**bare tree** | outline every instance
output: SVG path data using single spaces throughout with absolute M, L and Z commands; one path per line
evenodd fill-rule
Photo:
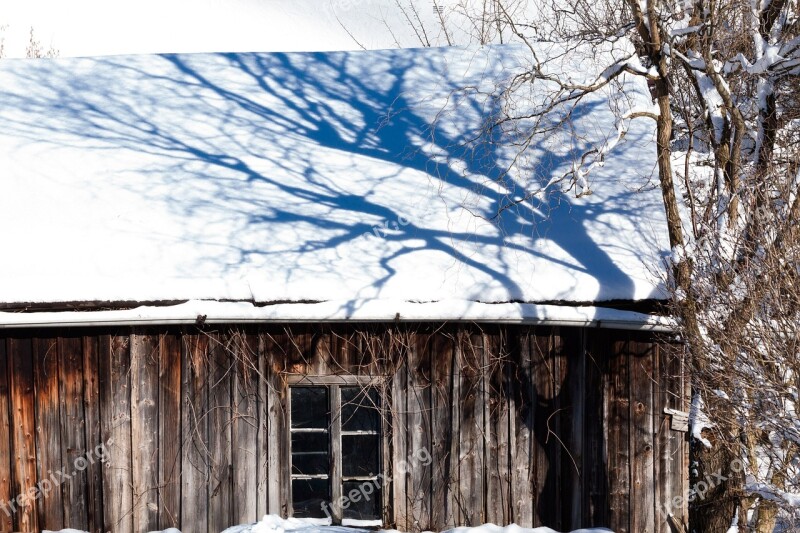
M 42 44 L 40 40 L 36 38 L 33 27 L 31 27 L 30 30 L 28 43 L 26 47 L 26 58 L 57 58 L 60 52 L 52 46 L 45 48 Z
M 611 145 L 625 132 L 625 120 L 655 120 L 657 169 L 672 254 L 671 270 L 672 306 L 690 355 L 693 387 L 693 467 L 690 475 L 695 489 L 710 478 L 717 480 L 713 487 L 690 494 L 690 516 L 693 531 L 721 532 L 736 524 L 741 531 L 773 532 L 780 521 L 791 523 L 800 513 L 800 424 L 798 417 L 800 394 L 800 266 L 798 226 L 800 219 L 800 3 L 796 0 L 590 0 L 557 0 L 534 11 L 519 2 L 460 2 L 460 15 L 471 19 L 472 42 L 518 41 L 527 44 L 532 59 L 528 70 L 509 73 L 500 113 L 488 122 L 487 133 L 517 147 L 520 161 L 543 127 L 569 126 L 546 118 L 598 90 L 623 90 L 617 80 L 634 74 L 647 80 L 656 110 L 633 110 L 620 116 L 619 132 L 610 132 Z M 596 79 L 578 83 L 548 71 L 547 59 L 539 60 L 536 52 L 538 41 L 561 42 L 564 50 L 572 46 L 614 47 L 631 53 L 597 54 Z M 585 177 L 609 152 L 602 147 L 582 155 L 567 179 L 580 190 L 586 190 Z M 545 102 L 529 103 L 531 83 L 546 82 L 553 88 Z M 515 201 L 524 202 L 537 191 Z
M 40 40 L 35 35 L 33 27 L 30 28 L 28 44 L 26 46 L 26 58 L 55 58 L 59 56 L 59 50 L 53 47 L 52 45 L 46 48 L 42 44 Z M 5 33 L 8 29 L 8 25 L 0 25 L 0 60 L 6 56 L 6 42 Z

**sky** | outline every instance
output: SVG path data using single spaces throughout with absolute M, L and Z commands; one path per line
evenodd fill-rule
M 5 57 L 24 57 L 31 27 L 45 50 L 52 47 L 63 57 L 148 53 L 188 52 L 309 51 L 343 50 L 364 48 L 395 48 L 398 43 L 404 46 L 420 46 L 419 40 L 392 0 L 140 0 L 134 1 L 84 0 L 5 0 L 0 5 L 0 36 L 3 40 Z M 429 27 L 432 44 L 447 44 L 441 33 L 437 32 L 432 0 L 419 0 L 420 16 Z M 457 0 L 438 0 L 451 15 Z

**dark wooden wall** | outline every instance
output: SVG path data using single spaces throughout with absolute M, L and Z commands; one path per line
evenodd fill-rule
M 488 522 L 567 529 L 604 525 L 619 533 L 667 532 L 666 515 L 672 498 L 687 495 L 687 450 L 682 433 L 671 431 L 664 407 L 686 410 L 680 351 L 648 334 L 595 329 L 439 325 L 291 326 L 271 327 L 171 328 L 140 330 L 41 329 L 0 332 L 0 532 L 69 528 L 92 531 L 142 532 L 176 526 L 186 532 L 218 532 L 231 525 L 254 521 L 269 512 L 286 516 L 289 508 L 286 401 L 288 377 L 292 374 L 373 376 L 385 392 L 390 421 L 386 522 L 402 530 L 415 531 Z M 686 509 L 671 509 L 681 521 Z M 429 464 L 412 460 L 430 454 Z M 414 466 L 410 469 L 399 467 L 404 458 Z

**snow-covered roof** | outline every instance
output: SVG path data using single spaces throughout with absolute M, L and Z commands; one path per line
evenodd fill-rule
M 525 47 L 489 47 L 330 53 L 262 53 L 127 56 L 33 61 L 0 60 L 0 250 L 0 303 L 219 300 L 265 302 L 449 302 L 596 302 L 664 297 L 661 280 L 667 245 L 664 219 L 654 178 L 653 123 L 638 119 L 589 177 L 592 194 L 578 197 L 557 187 L 503 211 L 503 206 L 569 170 L 582 153 L 616 135 L 619 109 L 649 104 L 646 86 L 627 79 L 626 101 L 611 100 L 602 92 L 583 99 L 570 116 L 569 127 L 535 139 L 523 172 L 502 175 L 515 153 L 501 143 L 469 144 L 499 105 L 495 92 L 528 58 Z M 586 75 L 592 63 L 562 56 L 558 68 L 570 76 Z

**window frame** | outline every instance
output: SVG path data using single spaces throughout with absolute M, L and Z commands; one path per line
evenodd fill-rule
M 382 526 L 386 524 L 388 502 L 390 501 L 390 478 L 386 475 L 388 460 L 390 432 L 385 414 L 389 412 L 386 397 L 383 393 L 385 381 L 372 376 L 336 375 L 321 376 L 292 374 L 287 377 L 287 463 L 289 478 L 288 495 L 289 499 L 288 512 L 289 516 L 294 516 L 294 508 L 292 480 L 312 478 L 304 475 L 295 475 L 292 470 L 292 436 L 294 432 L 311 432 L 302 428 L 293 429 L 291 417 L 292 409 L 292 387 L 325 387 L 328 391 L 330 425 L 327 431 L 329 437 L 330 473 L 326 478 L 330 484 L 330 519 L 332 524 L 355 527 L 365 527 Z M 341 387 L 369 387 L 377 389 L 381 403 L 379 407 L 380 419 L 378 446 L 378 473 L 369 479 L 382 479 L 379 507 L 379 517 L 374 520 L 365 520 L 344 518 L 342 505 L 344 480 L 342 464 L 342 436 L 360 433 L 347 431 L 343 433 L 341 415 L 342 408 Z M 368 478 L 358 475 L 356 481 L 367 482 Z M 313 520 L 329 520 L 323 518 Z

